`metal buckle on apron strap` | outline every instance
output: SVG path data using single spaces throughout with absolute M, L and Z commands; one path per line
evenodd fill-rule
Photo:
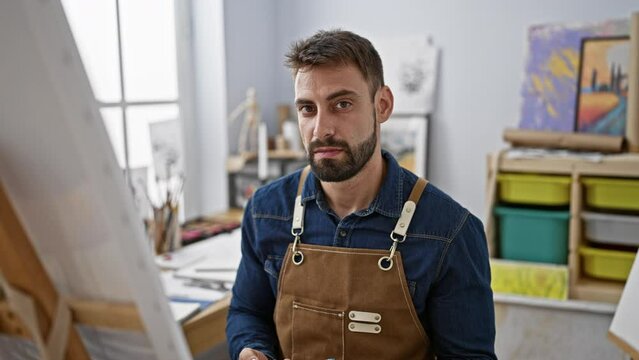
M 295 200 L 295 204 L 293 218 L 293 222 L 291 230 L 292 235 L 295 237 L 292 248 L 292 261 L 295 265 L 299 265 L 303 262 L 304 258 L 303 253 L 296 248 L 300 242 L 300 237 L 304 230 L 303 223 L 304 225 L 304 208 L 301 201 L 301 195 L 297 195 Z
M 295 265 L 299 265 L 303 262 L 304 258 L 304 257 L 303 253 L 299 250 L 297 250 L 297 245 L 299 244 L 300 240 L 299 234 L 298 236 L 297 234 L 293 243 L 292 250 L 292 261 Z
M 393 266 L 393 259 L 398 243 L 404 242 L 406 238 L 406 234 L 414 213 L 416 206 L 415 201 L 407 200 L 404 205 L 399 219 L 394 230 L 390 233 L 390 237 L 393 243 L 389 251 L 390 252 L 388 256 L 383 256 L 379 259 L 378 264 L 379 268 L 384 271 L 389 271 Z M 398 234 L 400 237 L 396 237 Z

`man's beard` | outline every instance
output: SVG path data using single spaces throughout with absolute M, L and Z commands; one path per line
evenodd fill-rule
M 377 128 L 374 122 L 372 135 L 352 149 L 345 141 L 329 138 L 326 140 L 317 140 L 310 143 L 308 151 L 308 159 L 314 175 L 322 181 L 327 182 L 339 182 L 347 180 L 356 175 L 366 164 L 370 159 L 375 151 L 377 140 Z M 316 148 L 325 147 L 336 147 L 342 149 L 345 156 L 344 160 L 330 159 L 322 159 L 315 161 L 314 154 Z

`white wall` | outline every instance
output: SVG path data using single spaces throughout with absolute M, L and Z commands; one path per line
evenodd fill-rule
M 227 101 L 228 113 L 234 110 L 246 97 L 246 90 L 250 87 L 256 87 L 257 100 L 261 107 L 262 117 L 269 125 L 270 134 L 275 134 L 276 107 L 275 88 L 277 81 L 274 74 L 280 64 L 276 64 L 276 43 L 275 31 L 276 1 L 270 0 L 247 0 L 235 1 L 225 1 L 224 12 L 227 72 Z M 237 141 L 242 118 L 229 125 L 229 148 L 233 153 L 237 147 Z
M 629 16 L 630 12 L 639 8 L 636 0 L 603 1 L 599 0 L 528 0 L 524 1 L 486 0 L 431 1 L 337 0 L 227 0 L 226 26 L 229 104 L 238 101 L 239 87 L 252 81 L 260 86 L 276 92 L 260 99 L 265 105 L 272 106 L 264 101 L 291 103 L 293 98 L 292 82 L 288 71 L 282 66 L 283 56 L 292 41 L 313 34 L 316 30 L 338 27 L 356 32 L 366 37 L 412 34 L 431 34 L 442 50 L 437 112 L 431 125 L 429 177 L 431 181 L 483 219 L 485 175 L 485 154 L 505 146 L 501 140 L 502 129 L 517 126 L 519 117 L 520 95 L 525 60 L 527 28 L 533 24 L 555 22 L 592 21 Z
M 226 173 L 227 143 L 227 129 L 226 116 L 227 112 L 224 21 L 224 0 L 192 0 L 188 2 L 179 2 L 181 7 L 190 7 L 190 29 L 181 29 L 192 37 L 187 45 L 182 44 L 182 50 L 186 51 L 190 48 L 192 58 L 188 65 L 193 71 L 181 71 L 181 76 L 188 76 L 188 80 L 181 79 L 180 90 L 184 101 L 189 101 L 190 117 L 184 114 L 184 121 L 187 168 L 187 180 L 185 192 L 187 207 L 186 218 L 204 214 L 211 214 L 226 210 L 228 206 L 228 189 Z

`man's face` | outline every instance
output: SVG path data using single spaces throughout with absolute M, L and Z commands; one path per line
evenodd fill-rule
M 300 130 L 312 169 L 320 180 L 328 182 L 338 182 L 348 180 L 359 172 L 369 160 L 377 148 L 378 140 L 378 127 L 374 103 L 371 97 L 368 84 L 356 66 L 349 65 L 335 66 L 324 65 L 300 70 L 296 75 L 295 82 L 296 105 Z

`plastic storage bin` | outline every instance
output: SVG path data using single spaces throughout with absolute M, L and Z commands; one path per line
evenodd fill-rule
M 566 264 L 567 260 L 569 211 L 524 209 L 499 206 L 495 208 L 495 213 L 499 220 L 500 246 L 501 257 L 505 259 L 545 263 Z
M 566 300 L 568 297 L 568 266 L 563 265 L 532 263 L 519 261 L 514 261 L 490 258 L 491 276 L 491 287 L 495 293 L 500 293 L 521 295 Z
M 592 277 L 604 279 L 625 281 L 627 279 L 636 255 L 634 252 L 600 249 L 588 247 L 581 247 L 579 251 L 583 258 L 583 267 L 584 273 Z
M 639 179 L 598 178 L 584 178 L 582 181 L 586 188 L 586 201 L 589 206 L 600 208 L 628 210 L 639 210 Z
M 566 176 L 527 174 L 502 174 L 496 176 L 500 186 L 499 196 L 502 201 L 511 203 L 556 206 L 568 205 L 570 201 L 570 188 L 571 178 Z
M 591 241 L 600 243 L 639 246 L 639 216 L 620 215 L 612 214 L 607 214 L 588 212 L 583 212 L 582 217 L 584 220 L 586 237 Z

